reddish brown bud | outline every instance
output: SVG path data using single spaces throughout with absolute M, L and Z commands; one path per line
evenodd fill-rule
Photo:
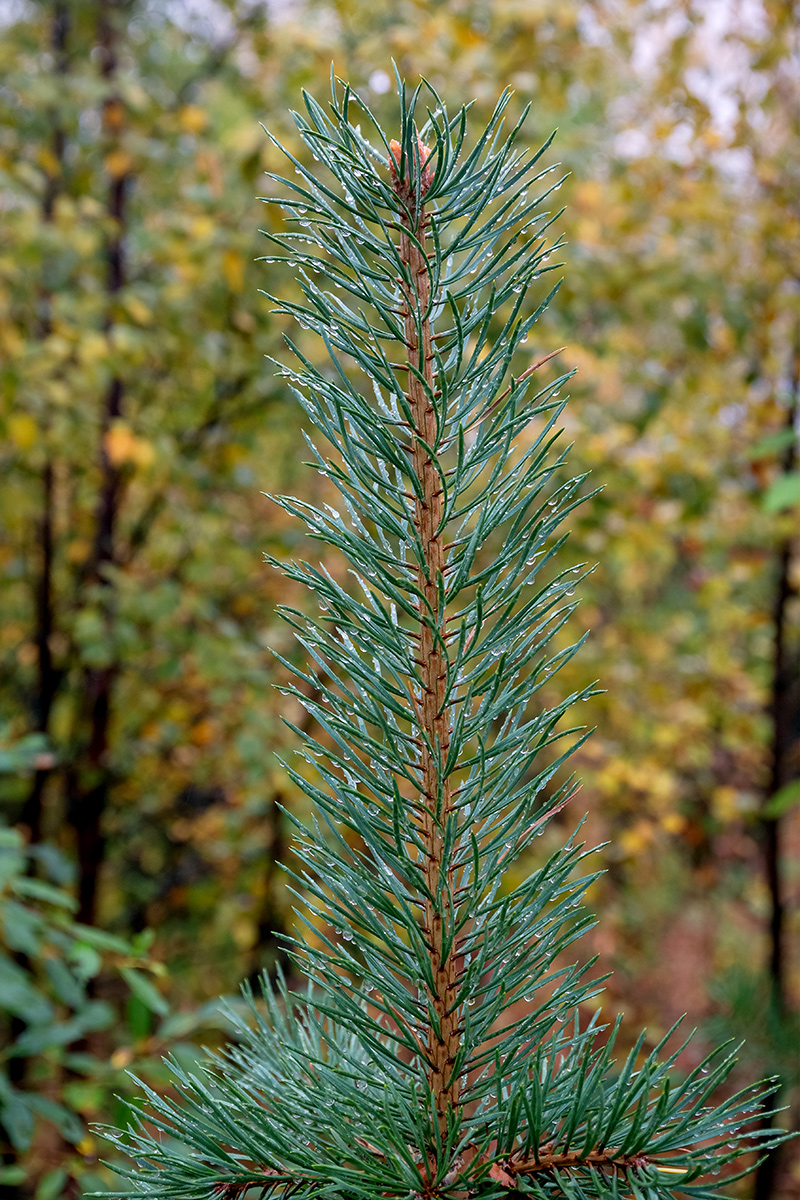
M 432 181 L 432 176 L 429 168 L 425 165 L 429 159 L 431 150 L 422 143 L 421 138 L 417 134 L 417 142 L 420 164 L 423 168 L 421 182 L 423 193 L 427 191 Z M 402 150 L 400 143 L 394 139 L 390 141 L 390 156 L 388 163 L 391 172 L 392 178 L 396 184 L 399 180 L 399 172 Z M 412 174 L 408 170 L 408 175 Z

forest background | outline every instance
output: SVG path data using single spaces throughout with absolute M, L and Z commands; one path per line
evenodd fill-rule
M 290 113 L 305 86 L 323 102 L 331 62 L 392 125 L 391 58 L 410 81 L 424 74 L 454 105 L 474 97 L 478 123 L 510 84 L 516 112 L 533 102 L 525 136 L 533 146 L 560 128 L 551 160 L 564 164 L 565 285 L 530 343 L 530 362 L 565 345 L 561 363 L 579 368 L 564 428 L 574 471 L 589 469 L 604 492 L 575 515 L 566 557 L 599 565 L 584 587 L 579 622 L 592 636 L 558 682 L 560 691 L 598 680 L 608 690 L 579 715 L 597 730 L 579 754 L 588 842 L 609 841 L 591 901 L 602 917 L 589 945 L 611 977 L 603 1004 L 646 1025 L 654 1042 L 683 1011 L 703 1039 L 747 1036 L 738 1082 L 780 1072 L 785 1103 L 797 1105 L 800 648 L 797 437 L 800 364 L 800 56 L 796 5 L 778 0 L 441 0 L 275 0 L 268 4 L 230 0 L 5 0 L 0 31 L 0 972 L 2 1195 L 53 1200 L 112 1185 L 92 1122 L 125 1118 L 116 1096 L 137 1094 L 126 1070 L 164 1087 L 163 1053 L 188 1061 L 224 1031 L 215 1000 L 287 958 L 274 933 L 291 929 L 293 902 L 275 860 L 291 860 L 284 810 L 304 805 L 279 760 L 293 745 L 282 718 L 303 719 L 271 686 L 283 678 L 272 652 L 297 653 L 274 613 L 278 601 L 304 604 L 260 559 L 315 552 L 261 492 L 316 493 L 324 482 L 305 467 L 300 415 L 264 355 L 279 355 L 288 324 L 257 291 L 291 294 L 296 285 L 282 264 L 260 265 L 258 226 L 277 220 L 256 201 L 278 160 L 259 122 L 297 149 Z M 796 1155 L 786 1150 L 756 1175 L 757 1200 L 791 1195 L 800 1182 Z

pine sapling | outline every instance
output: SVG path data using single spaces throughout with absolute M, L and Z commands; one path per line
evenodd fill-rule
M 291 365 L 279 368 L 324 445 L 307 439 L 316 468 L 338 492 L 343 511 L 285 496 L 276 502 L 348 563 L 347 576 L 310 562 L 272 564 L 309 590 L 322 613 L 283 609 L 306 656 L 304 665 L 280 659 L 296 681 L 285 692 L 306 709 L 319 736 L 297 730 L 303 762 L 290 773 L 314 809 L 307 825 L 289 813 L 296 830 L 296 887 L 312 937 L 292 939 L 290 955 L 308 985 L 297 994 L 280 975 L 236 1022 L 236 1042 L 194 1074 L 173 1063 L 176 1100 L 147 1091 L 149 1111 L 120 1142 L 134 1159 L 127 1194 L 181 1200 L 287 1195 L 354 1198 L 503 1196 L 509 1190 L 541 1197 L 714 1197 L 727 1164 L 777 1143 L 783 1136 L 765 1126 L 768 1084 L 711 1102 L 736 1060 L 724 1047 L 680 1078 L 673 1030 L 647 1053 L 643 1033 L 622 1062 L 613 1058 L 617 1030 L 583 1014 L 600 987 L 585 965 L 570 964 L 565 950 L 592 922 L 580 902 L 595 874 L 580 874 L 587 853 L 572 837 L 546 859 L 534 841 L 575 793 L 563 766 L 586 734 L 566 727 L 569 712 L 591 687 L 546 705 L 543 685 L 579 649 L 558 637 L 573 610 L 577 568 L 562 566 L 563 522 L 582 498 L 583 476 L 565 478 L 565 454 L 554 451 L 568 371 L 542 384 L 545 354 L 514 376 L 529 336 L 559 285 L 530 305 L 529 290 L 558 269 L 548 232 L 559 214 L 546 206 L 560 182 L 542 162 L 549 140 L 534 154 L 520 143 L 521 120 L 504 133 L 508 91 L 474 141 L 468 138 L 466 106 L 452 116 L 428 84 L 408 94 L 398 77 L 399 126 L 390 140 L 359 96 L 333 78 L 328 110 L 307 95 L 294 119 L 314 166 L 284 151 L 295 170 L 268 202 L 281 208 L 268 259 L 297 266 L 298 299 L 276 299 L 277 309 L 323 340 L 330 362 L 321 370 L 290 340 Z M 520 883 L 521 863 L 536 864 Z

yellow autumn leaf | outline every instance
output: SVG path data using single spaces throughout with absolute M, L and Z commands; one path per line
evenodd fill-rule
M 192 220 L 190 228 L 192 237 L 198 240 L 202 241 L 210 239 L 213 235 L 215 228 L 215 223 L 209 216 L 201 215 L 196 217 Z
M 66 338 L 57 334 L 53 334 L 45 339 L 43 346 L 51 358 L 57 360 L 63 360 L 68 358 L 72 352 L 72 343 Z
M 148 467 L 153 463 L 155 456 L 155 452 L 151 443 L 145 439 L 141 438 L 136 438 L 135 459 L 136 465 L 143 467 Z
M 108 354 L 108 344 L 106 336 L 98 332 L 88 332 L 81 338 L 78 348 L 78 357 L 83 365 L 91 365 L 103 359 Z
M 198 106 L 194 105 L 187 105 L 180 110 L 179 117 L 179 121 L 181 128 L 185 133 L 192 134 L 197 134 L 201 132 L 205 129 L 208 120 L 206 112 Z
M 91 546 L 88 541 L 78 538 L 70 542 L 67 548 L 66 555 L 68 561 L 74 564 L 80 564 L 86 562 L 91 552 Z
M 254 123 L 249 120 L 228 131 L 222 136 L 222 141 L 225 146 L 243 155 L 247 155 L 259 151 L 263 140 Z
M 114 150 L 105 159 L 104 164 L 106 171 L 113 178 L 119 178 L 129 173 L 132 166 L 132 160 L 129 154 L 123 150 Z
M 149 466 L 153 463 L 155 456 L 155 452 L 154 448 L 150 442 L 143 438 L 137 438 L 136 451 L 136 462 L 138 466 L 143 467 Z
M 10 357 L 19 353 L 24 349 L 26 343 L 20 332 L 9 324 L 0 331 L 0 348 Z
M 229 467 L 233 467 L 245 457 L 247 452 L 246 447 L 238 443 L 229 443 L 221 449 L 220 456 L 225 465 Z
M 243 258 L 238 252 L 229 249 L 225 251 L 223 258 L 223 272 L 229 288 L 234 292 L 240 292 L 244 284 L 244 274 L 245 266 Z
M 582 211 L 596 210 L 601 204 L 604 198 L 604 187 L 598 180 L 586 180 L 576 186 L 574 192 L 574 203 L 576 208 Z
M 724 785 L 714 789 L 711 798 L 711 806 L 714 817 L 722 823 L 731 821 L 740 815 L 739 800 L 739 791 L 732 786 Z
M 686 827 L 686 818 L 680 814 L 675 812 L 671 812 L 663 815 L 660 820 L 661 828 L 666 832 L 672 834 L 678 834 Z
M 125 306 L 128 312 L 138 324 L 149 324 L 152 319 L 152 313 L 145 303 L 139 298 L 135 296 L 129 296 L 125 302 Z
M 485 35 L 471 24 L 459 23 L 452 28 L 452 35 L 462 51 L 472 49 L 485 43 Z M 431 36 L 435 37 L 441 34 L 435 22 L 429 22 L 429 26 L 432 25 Z
M 633 856 L 647 848 L 653 840 L 654 828 L 651 822 L 644 820 L 639 820 L 632 828 L 624 830 L 619 837 L 619 846 L 625 856 Z
M 19 450 L 28 450 L 33 446 L 37 438 L 38 428 L 36 421 L 28 414 L 14 414 L 9 419 L 8 423 L 10 436 L 12 441 Z
M 68 385 L 60 380 L 48 380 L 44 386 L 44 394 L 52 403 L 62 406 L 66 405 L 69 401 L 71 394 Z
M 131 464 L 144 467 L 150 465 L 154 457 L 154 452 L 151 444 L 144 439 L 138 437 L 124 421 L 115 421 L 107 433 L 105 439 L 105 448 L 111 463 L 115 466 L 120 466 L 124 464 Z
M 601 244 L 602 240 L 602 226 L 600 222 L 594 219 L 582 219 L 576 223 L 577 240 L 582 243 L 587 243 L 595 245 Z
M 196 724 L 192 729 L 190 735 L 193 742 L 197 745 L 203 746 L 207 745 L 213 741 L 215 734 L 215 727 L 213 722 L 207 719 L 203 719 Z
M 58 159 L 52 151 L 47 147 L 40 147 L 36 155 L 37 162 L 44 170 L 48 176 L 53 177 L 60 175 L 61 171 L 61 165 Z
M 258 934 L 257 928 L 253 921 L 243 916 L 236 919 L 232 922 L 230 927 L 234 942 L 239 950 L 250 950 L 255 944 Z
M 721 355 L 725 356 L 731 354 L 735 348 L 735 336 L 734 332 L 728 324 L 724 322 L 720 322 L 712 328 L 711 339 L 714 349 Z
M 105 440 L 105 448 L 109 458 L 113 465 L 118 466 L 130 460 L 132 451 L 135 441 L 135 436 L 129 426 L 121 421 L 116 421 L 106 435 Z

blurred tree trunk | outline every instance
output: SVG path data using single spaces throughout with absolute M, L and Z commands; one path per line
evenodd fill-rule
M 248 978 L 252 986 L 257 989 L 263 971 L 280 967 L 288 978 L 293 969 L 293 964 L 281 935 L 286 932 L 284 915 L 278 898 L 281 864 L 285 863 L 288 849 L 283 811 L 288 799 L 278 790 L 270 796 L 268 811 L 268 848 L 265 858 L 263 881 L 263 897 L 257 921 L 257 936 L 251 959 L 251 964 Z M 303 734 L 308 734 L 317 722 L 306 709 L 296 728 Z M 314 687 L 309 694 L 309 698 L 318 699 L 321 693 Z
M 793 548 L 792 538 L 786 537 L 780 542 L 773 614 L 773 654 L 771 693 L 769 706 L 772 728 L 771 768 L 767 801 L 797 775 L 797 746 L 800 733 L 798 725 L 797 647 L 793 642 L 789 611 L 794 592 L 791 580 Z M 785 909 L 781 875 L 781 817 L 764 819 L 766 879 L 771 902 L 769 970 L 773 1002 L 781 1012 L 787 1003 L 784 937 Z M 800 408 L 800 326 L 795 333 L 790 374 L 791 400 L 785 426 L 794 434 Z M 784 475 L 793 472 L 797 461 L 796 440 L 791 440 L 783 455 L 782 468 Z
M 268 804 L 268 834 L 269 842 L 265 855 L 263 877 L 263 896 L 257 920 L 257 938 L 253 948 L 249 978 L 251 985 L 257 990 L 262 973 L 266 970 L 272 974 L 278 965 L 287 976 L 293 968 L 285 943 L 279 935 L 284 932 L 284 919 L 278 897 L 279 889 L 280 864 L 286 860 L 287 845 L 282 807 L 287 799 L 277 790 L 270 798 Z
M 38 574 L 34 584 L 35 642 L 38 654 L 36 685 L 32 706 L 32 725 L 36 732 L 49 734 L 52 706 L 57 687 L 57 678 L 52 655 L 52 636 L 54 631 L 53 564 L 54 468 L 49 452 L 41 469 L 41 516 L 37 526 L 36 537 L 39 553 Z M 57 197 L 61 187 L 65 145 L 65 134 L 57 110 L 52 110 L 51 163 L 41 202 L 41 217 L 44 223 L 52 223 Z M 29 840 L 36 845 L 41 839 L 43 792 L 49 773 L 49 767 L 37 767 L 21 815 L 21 823 L 29 830 Z M 69 25 L 69 14 L 66 4 L 59 0 L 53 5 L 50 29 L 55 73 L 62 77 L 68 70 L 67 40 Z M 43 278 L 38 296 L 39 338 L 46 339 L 51 331 L 51 294 Z M 8 1061 L 8 1080 L 14 1088 L 24 1085 L 27 1059 L 19 1055 Z M 26 1021 L 15 1015 L 10 1022 L 9 1034 L 12 1043 L 25 1031 Z M 2 1164 L 9 1166 L 17 1162 L 18 1152 L 5 1140 L 2 1149 Z M 20 1194 L 16 1186 L 0 1185 L 0 1197 L 5 1200 Z M 20 952 L 15 956 L 17 963 L 24 968 L 30 967 L 27 956 Z
M 49 734 L 51 712 L 58 685 L 58 676 L 53 663 L 52 640 L 55 629 L 53 583 L 54 549 L 54 468 L 48 445 L 48 453 L 41 471 L 41 517 L 38 523 L 36 539 L 39 551 L 38 573 L 34 589 L 34 609 L 36 620 L 34 639 L 38 654 L 36 690 L 33 700 L 33 729 L 39 733 Z M 52 114 L 51 164 L 42 199 L 41 218 L 47 225 L 53 221 L 57 197 L 61 188 L 66 136 L 58 112 L 54 110 Z M 21 823 L 29 830 L 29 839 L 34 845 L 41 840 L 43 794 L 50 767 L 37 767 L 22 810 Z M 67 39 L 69 27 L 69 11 L 63 0 L 58 0 L 53 6 L 51 25 L 51 42 L 56 75 L 63 77 L 68 71 Z M 39 338 L 43 340 L 50 336 L 52 325 L 52 297 L 46 281 L 42 279 L 39 295 Z
M 772 726 L 771 767 L 765 803 L 797 776 L 800 735 L 800 650 L 796 633 L 791 628 L 790 607 L 794 594 L 791 577 L 794 546 L 791 538 L 785 537 L 778 547 L 777 576 L 773 612 L 773 642 L 772 675 L 769 710 Z M 779 1018 L 785 1014 L 787 1005 L 787 968 L 785 950 L 785 929 L 786 907 L 781 868 L 783 852 L 783 822 L 780 816 L 763 815 L 762 821 L 765 877 L 770 901 L 768 967 L 771 1002 Z M 800 407 L 800 326 L 795 332 L 790 373 L 791 401 L 785 425 L 792 432 L 796 431 Z M 774 1194 L 777 1166 L 782 1153 L 779 1147 L 767 1156 L 756 1174 L 754 1200 L 768 1200 Z M 782 470 L 786 474 L 794 470 L 797 462 L 796 438 L 789 443 L 783 455 Z
M 124 384 L 117 375 L 110 381 L 103 399 L 99 429 L 99 459 L 100 477 L 92 551 L 86 583 L 97 590 L 106 630 L 108 662 L 85 667 L 82 717 L 77 760 L 69 768 L 67 779 L 68 812 L 77 840 L 79 921 L 92 925 L 96 918 L 98 881 L 104 855 L 103 819 L 113 781 L 109 758 L 109 732 L 112 716 L 114 687 L 118 671 L 112 646 L 115 615 L 115 586 L 109 569 L 116 564 L 117 527 L 122 493 L 122 472 L 110 453 L 108 436 L 115 422 L 123 416 Z M 122 145 L 126 109 L 116 84 L 118 64 L 118 31 L 114 23 L 127 5 L 100 0 L 96 8 L 96 27 L 102 77 L 108 88 L 103 104 L 107 181 L 106 210 L 110 225 L 106 251 L 106 332 L 113 328 L 116 302 L 126 282 L 125 242 L 127 193 L 130 180 L 129 161 Z

